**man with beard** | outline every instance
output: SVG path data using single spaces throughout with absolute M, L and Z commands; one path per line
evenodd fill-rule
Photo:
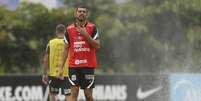
M 82 6 L 77 6 L 75 10 L 75 15 L 74 13 L 75 18 L 75 22 L 66 27 L 66 33 L 64 37 L 65 43 L 63 54 L 63 58 L 61 67 L 60 68 L 60 73 L 62 73 L 63 67 L 67 57 L 68 50 L 70 51 L 69 62 L 69 80 L 72 86 L 71 87 L 71 92 L 70 101 L 77 101 L 77 99 L 79 91 L 79 87 L 84 90 L 85 97 L 87 101 L 94 101 L 92 94 L 92 90 L 94 87 L 94 83 L 95 77 L 94 73 L 96 66 L 97 68 L 96 53 L 96 49 L 100 48 L 100 44 L 99 35 L 98 31 L 95 25 L 87 20 L 88 14 L 88 10 L 86 7 Z

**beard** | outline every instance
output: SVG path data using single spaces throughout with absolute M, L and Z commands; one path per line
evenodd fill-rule
M 79 19 L 78 17 L 78 21 L 81 22 L 86 21 L 83 19 Z
M 77 17 L 77 20 L 81 22 L 82 22 L 86 20 L 86 17 L 82 15 L 81 15 Z

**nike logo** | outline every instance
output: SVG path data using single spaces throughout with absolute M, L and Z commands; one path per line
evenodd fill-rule
M 137 93 L 136 95 L 139 100 L 145 99 L 146 98 L 150 96 L 161 89 L 162 88 L 160 85 L 159 87 L 151 89 L 146 91 L 142 91 L 141 87 L 138 88 Z

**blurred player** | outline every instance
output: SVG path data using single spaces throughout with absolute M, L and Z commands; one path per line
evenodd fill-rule
M 85 97 L 87 101 L 94 101 L 92 94 L 92 90 L 94 87 L 94 83 L 95 77 L 94 72 L 97 65 L 96 56 L 96 49 L 100 47 L 99 34 L 95 24 L 92 23 L 87 21 L 88 11 L 87 7 L 81 6 L 77 6 L 75 10 L 75 22 L 68 26 L 66 30 L 66 33 L 64 37 L 65 43 L 64 53 L 64 57 L 62 63 L 63 65 L 67 56 L 67 51 L 69 50 L 70 51 L 69 64 L 69 80 L 72 86 L 71 87 L 71 92 L 70 101 L 77 101 L 77 99 L 79 91 L 79 87 L 84 90 Z M 62 71 L 63 66 L 62 64 L 60 71 L 61 69 Z
M 64 94 L 66 98 L 65 99 L 69 101 L 70 90 L 70 86 L 68 78 L 68 61 L 69 60 L 65 61 L 65 64 L 63 72 L 60 74 L 59 73 L 60 70 L 59 69 L 60 66 L 62 61 L 62 56 L 64 45 L 64 39 L 63 39 L 65 31 L 65 26 L 61 24 L 58 24 L 56 28 L 56 37 L 50 40 L 48 43 L 43 60 L 44 74 L 43 72 L 42 80 L 45 84 L 49 85 L 49 93 L 50 101 L 56 101 L 56 96 L 59 92 L 59 89 L 61 89 L 63 95 Z M 63 75 L 62 76 L 62 78 L 59 78 L 60 75 Z

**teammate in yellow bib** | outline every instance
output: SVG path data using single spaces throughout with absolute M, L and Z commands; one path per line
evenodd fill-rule
M 46 49 L 43 61 L 43 68 L 44 66 L 43 72 L 44 70 L 42 80 L 45 84 L 49 85 L 49 89 L 50 101 L 56 101 L 56 96 L 59 92 L 59 90 L 60 88 L 62 92 L 61 93 L 65 95 L 67 100 L 69 101 L 70 89 L 70 84 L 68 78 L 68 58 L 67 60 L 63 69 L 63 71 L 61 75 L 59 71 L 59 68 L 60 66 L 62 61 L 62 57 L 64 45 L 64 39 L 63 39 L 65 31 L 65 26 L 61 24 L 58 24 L 56 28 L 56 37 L 52 39 L 49 41 L 47 46 Z M 62 75 L 62 79 L 61 76 Z
M 49 41 L 49 47 L 51 51 L 48 53 L 50 53 L 49 56 L 50 65 L 49 63 L 50 70 L 49 71 L 49 76 L 57 76 L 55 77 L 59 76 L 58 71 L 59 68 L 57 68 L 61 65 L 62 59 L 62 53 L 64 46 L 64 41 L 63 39 L 55 38 Z M 68 76 L 68 60 L 67 60 L 64 66 L 63 72 L 63 76 L 66 77 Z

